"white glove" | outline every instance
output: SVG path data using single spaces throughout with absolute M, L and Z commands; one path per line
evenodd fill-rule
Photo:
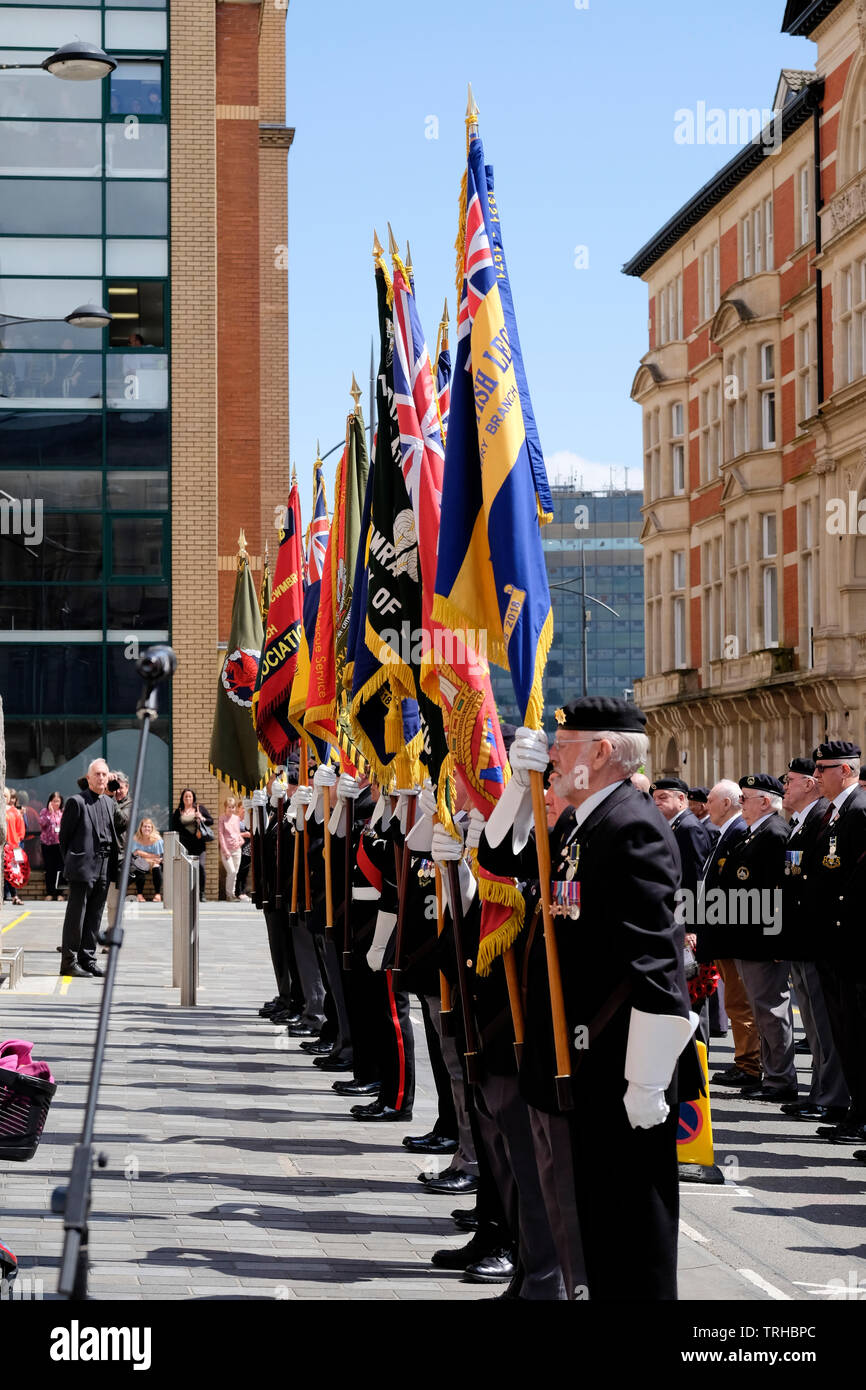
M 547 736 L 543 730 L 532 730 L 522 726 L 517 731 L 510 751 L 509 760 L 513 773 L 524 786 L 529 785 L 529 773 L 533 771 L 544 773 L 549 761 Z
M 270 805 L 277 809 L 280 799 L 285 797 L 287 793 L 287 783 L 276 778 L 272 784 L 270 799 Z
M 471 849 L 477 849 L 480 843 L 481 836 L 486 823 L 485 818 L 479 808 L 473 807 L 470 813 L 469 823 L 466 836 L 466 848 Z
M 382 964 L 388 944 L 396 928 L 397 918 L 395 914 L 380 910 L 377 915 L 377 921 L 373 941 L 366 957 L 367 962 L 371 970 L 378 972 L 382 970 Z
M 665 1099 L 665 1088 L 660 1086 L 649 1086 L 630 1081 L 623 1099 L 631 1128 L 651 1128 L 664 1122 L 669 1114 L 669 1107 Z
M 306 785 L 298 786 L 291 799 L 290 804 L 294 811 L 296 818 L 300 815 L 304 815 L 300 808 L 305 808 L 311 804 L 313 797 L 313 790 L 311 786 Z
M 437 812 L 438 805 L 435 790 L 432 785 L 428 780 L 422 789 L 419 797 L 418 808 L 422 816 L 429 816 L 431 819 Z
M 337 781 L 336 771 L 329 765 L 320 765 L 316 770 L 313 779 L 313 799 L 306 812 L 306 819 L 308 823 L 314 816 L 317 823 L 322 824 L 324 820 L 324 808 L 326 793 L 325 789 L 335 785 Z
M 261 806 L 267 806 L 268 802 L 268 796 L 265 789 L 254 789 L 251 803 L 253 808 Z
M 528 841 L 533 819 L 531 794 L 527 774 L 514 774 L 501 794 L 486 824 L 486 838 L 489 845 L 495 848 L 502 842 L 508 830 L 512 828 L 512 849 L 515 854 L 520 853 Z
M 338 778 L 335 770 L 330 764 L 323 764 L 316 769 L 313 780 L 313 786 L 320 789 L 337 785 Z
M 360 796 L 361 789 L 359 780 L 355 777 L 347 773 L 343 773 L 336 782 L 338 799 L 344 801 L 355 800 Z
M 369 823 L 372 828 L 379 827 L 381 834 L 385 832 L 390 824 L 391 816 L 390 799 L 387 793 L 381 791 L 374 808 Z
M 676 1062 L 698 1024 L 698 1016 L 691 1012 L 687 1018 L 668 1015 L 654 1015 L 632 1008 L 631 1012 L 625 1066 L 625 1077 L 629 1084 L 623 1101 L 632 1127 L 650 1128 L 663 1122 L 670 1112 L 663 1094 L 671 1080 Z
M 434 827 L 432 838 L 431 850 L 434 861 L 439 863 L 451 860 L 459 861 L 462 857 L 464 847 L 463 840 L 463 834 L 459 826 L 455 826 L 461 838 L 455 839 L 442 825 L 438 824 Z

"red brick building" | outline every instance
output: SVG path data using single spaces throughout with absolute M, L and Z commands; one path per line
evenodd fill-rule
M 635 698 L 650 714 L 652 770 L 679 771 L 694 784 L 761 769 L 778 774 L 791 756 L 812 748 L 827 733 L 863 742 L 866 735 L 866 501 L 858 514 L 866 474 L 866 4 L 863 0 L 788 0 L 782 30 L 809 37 L 817 46 L 815 71 L 782 71 L 769 118 L 746 129 L 748 111 L 680 113 L 682 139 L 693 138 L 699 121 L 716 121 L 753 137 L 623 268 L 649 286 L 649 346 L 633 381 L 631 396 L 642 406 L 644 431 L 647 666 Z

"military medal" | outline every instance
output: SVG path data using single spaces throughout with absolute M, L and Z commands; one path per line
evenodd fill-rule
M 434 860 L 423 858 L 417 866 L 417 871 L 419 884 L 427 885 L 434 876 L 435 870 Z
M 726 862 L 726 856 L 718 858 L 717 865 L 717 869 L 720 871 L 724 866 Z
M 566 880 L 570 881 L 574 879 L 577 871 L 579 860 L 580 846 L 577 841 L 573 841 L 567 848 L 567 857 Z
M 574 879 L 554 880 L 551 884 L 551 912 L 553 916 L 566 916 L 573 920 L 577 920 L 580 915 L 580 882 Z
M 800 875 L 802 871 L 801 865 L 803 854 L 803 850 L 786 850 L 786 856 L 785 873 L 789 875 Z
M 840 867 L 841 861 L 836 852 L 837 837 L 835 835 L 830 837 L 829 846 L 829 853 L 823 858 L 822 863 L 825 868 L 832 869 Z
M 737 870 L 737 878 L 741 881 L 746 881 L 749 879 L 750 875 L 749 869 L 745 866 L 740 866 Z

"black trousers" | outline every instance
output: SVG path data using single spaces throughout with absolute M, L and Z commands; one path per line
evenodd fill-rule
M 459 1137 L 458 1124 L 450 1075 L 442 1055 L 439 1035 L 432 1021 L 428 996 L 417 993 L 424 1023 L 425 1035 L 437 1096 L 438 1113 L 433 1132 L 439 1136 L 458 1141 Z
M 322 1040 L 330 1042 L 335 1054 L 347 1060 L 351 1060 L 352 1052 L 351 1028 L 344 990 L 341 966 L 332 932 L 327 932 L 322 927 L 313 929 L 313 940 L 323 980 L 326 986 L 325 1011 L 326 1025 L 322 1032 Z
M 41 844 L 45 874 L 45 885 L 46 895 L 50 897 L 56 896 L 58 892 L 58 883 L 63 871 L 63 859 L 59 844 Z
M 391 969 L 377 973 L 381 1004 L 380 1103 L 396 1110 L 411 1111 L 414 1103 L 415 1085 L 415 1067 L 414 1038 L 410 1014 L 410 1005 L 408 991 L 394 989 Z
M 591 1301 L 669 1301 L 677 1299 L 677 1266 L 679 1190 L 676 1144 L 679 1108 L 674 1104 L 665 1123 L 650 1129 L 632 1129 L 620 1095 L 612 1088 L 610 1094 L 568 1112 L 575 1194 L 589 1297 Z
M 284 1006 L 288 1008 L 292 1000 L 294 952 L 292 948 L 288 914 L 284 909 L 264 908 L 263 913 L 267 929 L 269 949 L 277 987 L 278 997 Z
M 381 977 L 367 965 L 364 949 L 353 950 L 351 971 L 344 972 L 344 985 L 352 1039 L 353 1071 L 355 1080 L 364 1083 L 381 1080 L 382 1033 L 381 1016 Z
M 160 894 L 162 893 L 163 874 L 162 869 L 159 865 L 154 865 L 151 869 L 143 870 L 134 870 L 133 875 L 137 894 L 143 894 L 144 890 L 144 886 L 149 872 L 152 872 L 154 892 Z
M 850 1095 L 849 1118 L 858 1125 L 866 1124 L 866 973 L 856 961 L 823 959 L 816 961 L 833 1038 Z
M 108 889 L 107 864 L 103 867 L 101 876 L 94 882 L 70 882 L 63 927 L 61 955 L 61 969 L 76 961 L 85 966 L 95 962 L 97 938 Z

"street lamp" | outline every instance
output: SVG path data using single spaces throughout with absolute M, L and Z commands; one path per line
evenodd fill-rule
M 580 582 L 582 605 L 581 609 L 582 629 L 582 694 L 584 698 L 588 693 L 587 629 L 588 616 L 587 600 L 592 601 L 609 612 L 618 619 L 621 615 L 617 611 L 596 597 L 586 592 L 586 573 L 584 547 L 581 540 L 581 577 L 579 582 L 576 577 L 559 583 L 549 585 L 549 589 L 561 589 L 571 592 L 570 585 Z
M 44 70 L 54 76 L 64 80 L 80 81 L 105 79 L 116 67 L 116 62 L 97 46 L 89 42 L 77 39 L 62 46 L 40 63 L 0 63 L 0 71 L 11 70 Z
M 65 322 L 71 326 L 102 329 L 112 322 L 113 315 L 103 307 L 90 304 L 86 304 L 78 307 L 62 318 L 28 318 L 5 314 L 0 314 L 0 328 L 11 327 L 28 324 Z

